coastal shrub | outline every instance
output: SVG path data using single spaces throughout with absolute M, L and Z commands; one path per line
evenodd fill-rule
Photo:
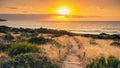
M 120 60 L 114 57 L 115 56 L 110 56 L 107 60 L 108 64 L 108 68 L 118 68 L 118 67 L 120 64 Z
M 74 34 L 64 30 L 57 30 L 44 28 L 35 29 L 25 28 L 16 28 L 5 26 L 0 26 L 0 32 L 5 33 L 12 32 L 16 32 L 16 33 L 20 32 L 25 33 L 41 33 L 52 34 L 57 36 L 66 35 L 66 34 L 69 35 L 74 35 Z
M 33 33 L 32 32 L 30 36 L 33 37 L 37 37 L 38 35 L 38 33 L 36 32 Z
M 30 39 L 29 38 L 28 42 L 34 44 L 44 44 L 48 42 L 50 40 L 43 38 L 45 37 L 34 37 Z
M 58 48 L 62 47 L 61 46 L 61 44 L 60 44 L 54 40 L 52 39 L 47 39 L 43 37 L 34 37 L 30 39 L 29 38 L 28 42 L 34 44 L 44 44 L 49 43 Z
M 36 32 L 40 33 L 53 34 L 58 35 L 56 36 L 67 35 L 65 34 L 69 35 L 72 35 L 73 33 L 68 32 L 64 30 L 57 30 L 44 28 L 39 28 L 41 29 L 35 29 Z
M 5 40 L 10 41 L 14 39 L 15 38 L 11 35 L 10 34 L 6 35 L 2 38 Z
M 1 68 L 57 68 L 59 67 L 55 64 L 52 64 L 47 58 L 47 57 L 42 56 L 38 56 L 38 54 L 36 58 L 35 56 L 37 55 L 31 53 L 25 53 L 27 54 L 22 54 L 18 55 L 6 62 L 4 62 L 1 64 Z
M 8 55 L 13 56 L 15 56 L 19 54 L 33 52 L 38 52 L 39 50 L 38 46 L 34 44 L 32 44 L 25 42 L 20 42 L 18 43 L 13 43 L 11 46 L 7 51 Z
M 34 63 L 33 62 L 32 55 L 30 54 L 22 54 L 18 55 L 11 59 L 5 62 L 2 62 L 1 66 L 3 66 L 0 68 L 29 68 L 30 64 Z
M 96 35 L 98 34 L 81 34 L 81 36 L 88 37 L 95 39 L 110 39 L 114 40 L 118 39 L 116 40 L 120 39 L 120 35 L 115 34 L 111 35 L 105 33 L 101 33 L 101 34 Z
M 115 41 L 110 44 L 113 46 L 115 46 L 120 47 L 120 41 Z
M 93 61 L 89 63 L 86 67 L 87 68 L 118 68 L 118 67 L 120 64 L 120 60 L 113 56 L 109 56 L 107 60 L 106 61 L 104 57 L 100 57 L 92 60 Z
M 3 33 L 7 33 L 8 32 L 10 28 L 9 28 L 6 26 L 0 26 L 0 32 Z
M 100 58 L 93 59 L 93 61 L 88 64 L 86 68 L 106 68 L 106 64 L 105 59 L 104 57 L 100 57 Z
M 11 46 L 9 45 L 0 44 L 0 51 L 4 52 L 5 51 Z
M 21 32 L 23 33 L 19 36 L 24 37 L 29 37 L 29 34 L 25 32 Z

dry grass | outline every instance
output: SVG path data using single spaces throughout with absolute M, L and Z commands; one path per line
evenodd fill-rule
M 52 38 L 53 39 L 59 43 L 60 43 L 62 47 L 58 48 L 54 46 L 52 45 L 54 44 L 45 44 L 40 46 L 43 51 L 53 62 L 57 62 L 63 60 L 65 60 L 67 55 L 68 54 L 70 49 L 71 49 L 72 46 L 73 50 L 77 51 L 77 54 L 81 60 L 80 61 L 83 65 L 84 66 L 90 61 L 92 61 L 90 60 L 99 56 L 105 56 L 106 58 L 111 55 L 112 55 L 120 59 L 120 48 L 118 47 L 113 46 L 109 45 L 114 41 L 110 40 L 105 40 L 95 39 L 95 41 L 97 44 L 98 45 L 94 45 L 90 44 L 91 39 L 92 40 L 91 38 L 87 38 L 79 36 L 71 36 L 65 35 L 63 36 Z M 5 58 L 9 58 L 6 54 L 2 53 L 0 53 L 0 62 L 1 60 L 1 56 L 4 56 Z M 51 35 L 42 35 L 45 36 L 46 38 L 50 38 L 52 37 L 48 37 Z M 79 45 L 80 47 L 80 49 L 79 49 L 74 45 Z M 20 36 L 18 35 L 13 35 L 16 36 Z M 75 42 L 76 40 L 77 42 L 77 43 Z M 74 38 L 76 39 L 73 39 Z
M 66 48 L 59 48 L 59 49 L 55 47 L 51 44 L 45 44 L 47 45 L 42 45 L 41 48 L 42 48 L 44 53 L 54 62 L 57 62 L 61 60 L 65 60 L 64 59 L 67 53 L 68 52 Z
M 0 63 L 4 61 L 7 61 L 9 58 L 10 57 L 6 54 L 1 52 L 0 55 Z
M 106 58 L 112 55 L 113 56 L 114 56 L 120 59 L 120 48 L 118 47 L 113 46 L 109 45 L 114 41 L 110 40 L 105 40 L 95 39 L 95 40 L 97 44 L 98 45 L 93 45 L 89 43 L 91 39 L 92 38 L 86 38 L 77 36 L 75 37 L 78 41 L 79 39 L 79 43 L 80 41 L 83 45 L 83 48 L 79 50 L 79 52 L 80 56 L 84 58 L 84 62 L 85 60 L 87 64 L 90 60 L 91 62 L 91 59 L 101 56 L 105 56 Z M 85 56 L 84 54 L 85 52 Z
M 64 36 L 53 38 L 54 40 L 61 44 L 61 47 L 59 48 L 54 47 L 54 45 L 52 44 L 46 44 L 41 46 L 43 50 L 43 52 L 45 52 L 48 57 L 53 61 L 55 62 L 58 61 L 64 60 L 68 53 L 71 46 L 70 42 L 69 41 L 69 36 L 66 35 Z
M 110 40 L 105 40 L 95 39 L 95 43 L 96 41 L 97 45 L 90 44 L 91 39 L 92 40 L 91 38 L 87 38 L 79 36 L 73 36 L 73 38 L 71 36 L 66 35 L 62 36 L 59 37 L 53 38 L 55 40 L 61 44 L 62 44 L 63 47 L 58 49 L 58 48 L 55 47 L 51 44 L 47 44 L 42 46 L 42 49 L 44 49 L 44 51 L 47 55 L 52 61 L 58 61 L 67 59 L 65 57 L 69 52 L 69 50 L 72 46 L 74 49 L 72 50 L 76 50 L 80 59 L 81 59 L 80 61 L 83 65 L 84 66 L 94 58 L 101 56 L 105 56 L 107 59 L 107 57 L 112 55 L 120 59 L 120 53 L 119 55 L 120 51 L 120 48 L 113 46 L 109 45 L 114 41 Z M 80 45 L 81 48 L 79 50 L 74 46 L 77 44 Z M 74 41 L 74 40 L 78 42 L 76 43 Z M 76 39 L 73 39 L 74 37 Z

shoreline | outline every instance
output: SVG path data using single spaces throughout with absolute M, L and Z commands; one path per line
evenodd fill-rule
M 53 28 L 49 27 L 51 28 L 47 27 L 30 27 L 26 26 L 28 27 L 22 26 L 24 27 L 20 26 L 9 26 L 4 24 L 7 22 L 2 21 L 0 24 L 0 26 L 5 26 L 13 28 L 18 28 L 31 29 L 37 29 L 42 28 L 56 30 L 61 30 L 66 31 L 71 33 L 80 34 L 99 34 L 104 33 L 112 35 L 117 34 L 119 35 L 120 33 L 118 30 L 120 29 L 118 28 L 102 28 L 106 30 L 96 29 L 61 29 Z
M 0 32 L 3 33 L 13 32 L 17 33 L 15 32 L 20 32 L 33 33 L 42 33 L 49 34 L 53 34 L 57 36 L 65 35 L 76 36 L 90 37 L 96 39 L 120 39 L 120 34 L 111 34 L 103 33 L 95 34 L 81 33 L 75 33 L 65 30 L 49 29 L 47 28 L 41 28 L 43 27 L 34 29 L 30 28 L 20 28 L 5 26 L 0 26 Z

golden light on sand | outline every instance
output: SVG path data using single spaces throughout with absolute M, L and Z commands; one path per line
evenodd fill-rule
M 63 15 L 68 15 L 70 13 L 70 9 L 66 7 L 62 7 L 58 9 L 57 8 L 57 13 Z

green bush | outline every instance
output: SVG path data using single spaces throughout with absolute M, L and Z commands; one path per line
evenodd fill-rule
M 113 46 L 115 46 L 120 47 L 120 41 L 115 41 L 110 44 Z
M 114 57 L 115 56 L 110 56 L 106 61 L 104 57 L 100 57 L 95 59 L 93 59 L 93 61 L 89 63 L 86 67 L 87 68 L 118 68 L 118 67 L 120 64 L 120 60 Z
M 34 44 L 44 44 L 48 42 L 48 39 L 46 39 L 43 37 L 34 37 L 30 39 L 29 38 L 28 42 Z
M 6 35 L 2 38 L 5 40 L 10 41 L 14 39 L 15 38 L 11 35 L 10 34 Z
M 19 33 L 17 32 L 26 33 L 41 33 L 52 34 L 56 36 L 67 35 L 76 35 L 76 34 L 68 32 L 68 31 L 61 30 L 57 30 L 44 28 L 33 29 L 25 28 L 16 28 L 5 26 L 0 26 L 0 32 L 5 33 L 14 32 Z
M 40 56 L 37 55 L 37 57 L 33 57 L 36 55 L 31 53 L 25 53 L 27 54 L 22 54 L 18 55 L 12 59 L 8 60 L 10 61 L 4 62 L 0 65 L 3 66 L 0 68 L 13 68 L 11 67 L 16 68 L 57 68 L 59 67 L 55 64 L 52 64 L 46 57 L 42 56 L 38 55 Z
M 120 64 L 120 60 L 112 56 L 111 56 L 107 59 L 108 63 L 108 68 L 118 68 L 118 67 Z
M 116 40 L 120 40 L 120 35 L 116 35 L 116 34 L 111 35 L 104 33 L 100 33 L 102 34 L 97 35 L 99 34 L 81 34 L 81 36 L 88 37 L 95 39 L 109 39 Z
M 0 68 L 13 68 L 11 67 L 16 68 L 28 68 L 31 63 L 32 65 L 33 61 L 31 54 L 21 54 L 19 55 L 18 55 L 12 59 L 8 60 L 10 61 L 4 62 L 0 65 L 3 66 Z
M 4 52 L 5 51 L 11 46 L 9 45 L 0 44 L 0 51 Z
M 34 44 L 44 44 L 49 43 L 55 46 L 56 47 L 60 48 L 61 46 L 61 44 L 60 44 L 54 40 L 52 39 L 47 39 L 43 37 L 36 37 L 29 39 L 28 42 Z
M 34 44 L 32 44 L 25 42 L 21 42 L 17 43 L 13 43 L 9 49 L 7 51 L 8 55 L 13 56 L 15 56 L 19 54 L 24 53 L 34 52 L 38 52 L 39 50 L 38 46 Z

